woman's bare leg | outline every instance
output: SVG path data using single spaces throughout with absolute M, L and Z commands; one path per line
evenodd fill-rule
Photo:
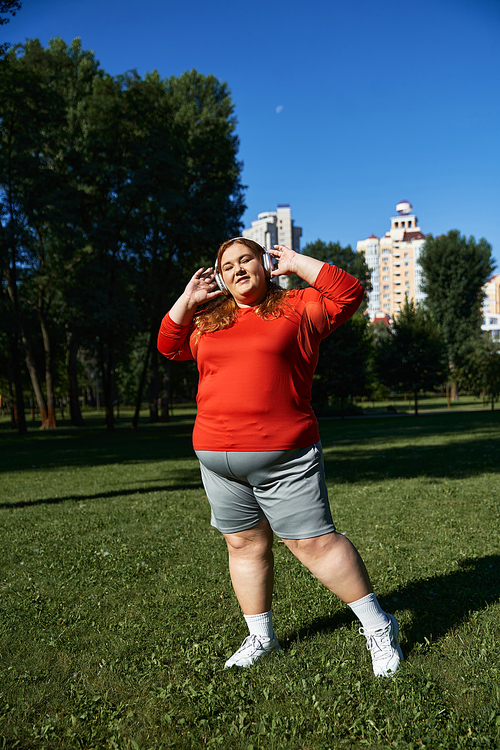
M 341 534 L 335 532 L 312 538 L 297 540 L 282 540 L 290 550 L 311 572 L 322 583 L 347 604 L 354 602 L 373 592 L 370 580 L 365 566 L 358 552 L 349 540 Z
M 273 534 L 268 521 L 265 519 L 256 526 L 246 531 L 230 534 L 224 534 L 228 546 L 229 568 L 233 588 L 244 615 L 254 615 L 267 612 L 271 609 L 274 579 L 274 572 L 273 567 L 274 559 L 272 550 Z

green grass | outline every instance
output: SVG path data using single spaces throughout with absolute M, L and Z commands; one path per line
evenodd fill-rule
M 450 401 L 449 407 L 447 397 L 434 394 L 420 394 L 418 400 L 418 411 L 422 413 L 436 411 L 443 411 L 450 413 L 457 411 L 476 411 L 491 410 L 491 401 L 486 401 L 481 398 L 470 395 L 460 395 L 457 401 Z M 356 404 L 362 408 L 365 415 L 381 415 L 394 407 L 399 414 L 414 414 L 414 401 L 413 396 L 396 395 L 385 401 L 374 401 L 357 399 Z M 494 408 L 498 409 L 498 402 L 495 402 Z
M 224 662 L 247 633 L 230 585 L 223 538 L 209 526 L 209 512 L 190 442 L 192 418 L 179 416 L 167 425 L 143 425 L 137 433 L 121 428 L 110 436 L 91 422 L 85 430 L 63 428 L 49 435 L 32 429 L 24 439 L 4 427 L 0 432 L 0 748 L 142 749 L 220 747 L 233 749 L 322 750 L 329 748 L 447 748 L 500 748 L 500 422 L 497 412 L 428 414 L 416 419 L 393 417 L 321 422 L 332 510 L 339 530 L 348 534 L 364 556 L 383 606 L 398 616 L 406 661 L 393 680 L 375 680 L 357 623 L 347 608 L 313 579 L 277 540 L 275 545 L 276 567 L 275 624 L 284 652 L 243 672 L 222 669 Z

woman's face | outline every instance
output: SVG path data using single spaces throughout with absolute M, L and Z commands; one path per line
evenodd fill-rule
M 264 268 L 261 261 L 250 248 L 243 244 L 235 242 L 224 251 L 220 263 L 222 277 L 230 293 L 239 307 L 247 307 L 260 304 L 266 296 L 268 289 L 268 284 Z

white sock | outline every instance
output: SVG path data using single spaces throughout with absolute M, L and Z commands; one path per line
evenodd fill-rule
M 387 614 L 381 608 L 375 593 L 372 593 L 356 601 L 349 603 L 348 605 L 360 621 L 364 630 L 368 632 L 373 632 L 385 628 L 389 621 Z
M 267 612 L 251 616 L 243 615 L 248 626 L 250 635 L 257 635 L 274 639 L 275 637 L 272 620 L 272 609 Z

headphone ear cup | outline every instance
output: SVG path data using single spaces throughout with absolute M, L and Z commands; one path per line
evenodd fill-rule
M 268 274 L 271 274 L 272 268 L 272 263 L 271 258 L 268 252 L 267 251 L 261 256 L 262 260 L 262 263 L 265 270 Z
M 217 269 L 217 258 L 214 267 L 214 277 L 217 284 L 220 290 L 225 293 L 228 293 L 229 291 L 222 277 L 216 269 Z

